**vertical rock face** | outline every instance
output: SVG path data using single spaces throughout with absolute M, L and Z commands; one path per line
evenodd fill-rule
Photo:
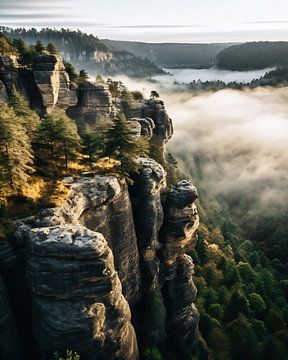
M 12 56 L 0 56 L 0 79 L 6 87 L 6 91 L 9 93 L 13 92 L 12 91 L 14 85 L 18 90 L 20 86 L 20 82 L 18 68 L 19 66 L 16 57 Z
M 88 228 L 102 233 L 107 240 L 113 252 L 115 260 L 115 266 L 118 272 L 123 288 L 123 293 L 130 304 L 134 304 L 139 298 L 141 285 L 139 263 L 139 257 L 136 234 L 134 224 L 132 209 L 128 190 L 126 184 L 120 185 L 116 178 L 106 178 L 96 177 L 97 180 L 95 188 L 102 197 L 106 192 L 108 200 L 103 199 L 101 203 L 93 207 L 89 206 L 86 211 L 82 213 L 80 220 Z M 110 185 L 113 184 L 113 189 Z
M 166 174 L 162 166 L 151 159 L 140 158 L 139 161 L 142 169 L 135 183 L 134 198 L 134 209 L 136 229 L 140 255 L 141 257 L 143 270 L 142 272 L 145 279 L 145 285 L 146 289 L 154 289 L 158 287 L 159 279 L 159 260 L 156 253 L 159 248 L 158 234 L 163 223 L 163 210 L 161 202 L 161 192 L 166 186 Z
M 131 317 L 129 306 L 123 295 L 120 281 L 114 267 L 113 254 L 102 234 L 91 231 L 81 225 L 67 225 L 54 227 L 33 229 L 30 235 L 30 255 L 28 265 L 28 271 L 33 297 L 34 323 L 35 332 L 43 355 L 57 350 L 61 352 L 67 349 L 78 352 L 82 359 L 122 359 L 133 360 L 138 358 L 138 353 L 135 333 L 130 321 Z
M 162 291 L 167 311 L 167 322 L 166 327 L 169 346 L 176 352 L 180 354 L 187 354 L 191 353 L 196 337 L 199 318 L 199 314 L 193 303 L 196 297 L 196 289 L 193 282 L 194 265 L 192 259 L 184 253 L 192 250 L 195 246 L 197 241 L 197 236 L 196 232 L 199 225 L 199 218 L 196 206 L 194 202 L 198 197 L 196 188 L 187 181 L 180 181 L 167 195 L 165 211 L 165 218 L 161 234 L 162 249 L 161 250 L 161 257 L 165 265 L 165 275 L 166 279 Z
M 146 138 L 150 140 L 153 136 L 153 132 L 155 128 L 155 124 L 153 120 L 150 118 L 139 118 L 135 117 L 137 118 L 131 118 L 130 121 L 133 122 L 139 123 L 141 127 L 141 135 L 146 137 Z
M 112 97 L 110 93 L 107 85 L 103 84 L 97 84 L 86 82 L 80 86 L 78 93 L 78 105 L 69 109 L 68 113 L 72 118 L 76 120 L 78 128 L 83 129 L 86 124 L 93 128 L 99 120 L 107 120 L 112 110 Z
M 172 121 L 166 111 L 164 103 L 162 100 L 155 100 L 149 99 L 151 100 L 144 101 L 141 111 L 141 117 L 146 118 L 151 118 L 154 122 L 155 126 L 154 131 L 154 135 L 153 140 L 158 149 L 159 159 L 163 165 L 166 162 L 165 157 L 165 148 L 166 144 L 173 135 L 173 126 Z
M 125 183 L 120 184 L 116 177 L 95 176 L 93 177 L 81 178 L 72 182 L 70 192 L 66 200 L 61 207 L 54 209 L 42 211 L 33 226 L 52 226 L 70 224 L 82 224 L 94 231 L 101 232 L 105 237 L 114 254 L 115 266 L 121 281 L 125 297 L 131 305 L 139 298 L 141 283 L 140 279 L 139 258 L 138 249 L 131 204 L 127 186 Z
M 65 71 L 65 68 L 61 58 L 56 55 L 45 55 L 37 57 L 34 67 L 34 74 L 35 82 L 41 95 L 42 99 L 42 104 L 45 110 L 48 112 L 52 111 L 55 106 L 61 108 L 66 109 L 70 106 L 77 104 L 77 100 L 76 91 L 69 89 L 70 83 L 68 75 Z
M 0 275 L 0 359 L 11 360 L 19 360 L 21 357 L 21 349 L 16 322 L 14 315 L 11 309 L 10 302 L 8 298 L 8 294 L 5 286 Z

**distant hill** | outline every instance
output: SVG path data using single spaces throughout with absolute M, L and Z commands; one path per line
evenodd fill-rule
M 70 62 L 80 70 L 84 68 L 92 73 L 98 73 L 109 76 L 113 75 L 122 74 L 134 77 L 150 77 L 154 75 L 163 73 L 163 70 L 149 60 L 138 57 L 134 54 L 126 50 L 112 50 L 94 35 L 84 33 L 78 30 L 63 29 L 59 30 L 47 28 L 44 28 L 38 31 L 34 28 L 27 30 L 23 28 L 14 29 L 0 26 L 0 33 L 7 35 L 10 39 L 19 38 L 30 44 L 34 44 L 40 40 L 46 47 L 48 43 L 54 43 L 65 60 Z
M 283 66 L 288 65 L 288 42 L 251 42 L 242 44 L 231 46 L 221 51 L 217 56 L 217 67 L 221 69 L 230 70 L 235 70 L 240 71 L 261 69 L 271 67 Z
M 215 63 L 217 54 L 227 47 L 231 46 L 231 43 L 207 44 L 162 43 L 149 43 L 125 41 L 101 40 L 108 48 L 116 50 L 126 50 L 142 58 L 146 58 L 153 62 L 160 67 L 169 68 L 207 68 Z

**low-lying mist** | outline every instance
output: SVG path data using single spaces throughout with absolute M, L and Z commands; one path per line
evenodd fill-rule
M 260 212 L 265 214 L 283 209 L 288 203 L 288 144 L 288 89 L 262 89 L 250 91 L 223 91 L 192 97 L 186 94 L 167 98 L 169 112 L 174 120 L 175 132 L 170 148 L 175 155 L 181 159 L 185 168 L 189 169 L 195 180 L 209 196 L 225 198 L 232 209 L 237 214 L 237 206 L 241 206 L 241 210 L 246 209 L 246 218 Z
M 228 209 L 239 221 L 243 225 L 247 224 L 251 227 L 254 221 L 257 223 L 259 217 L 275 216 L 275 213 L 288 214 L 288 88 L 260 88 L 253 90 L 238 91 L 234 90 L 224 90 L 213 93 L 201 93 L 197 95 L 187 92 L 175 91 L 158 87 L 150 83 L 132 83 L 127 84 L 133 88 L 151 90 L 156 88 L 165 102 L 167 110 L 173 120 L 174 128 L 174 135 L 169 144 L 170 151 L 179 159 L 183 168 L 190 173 L 196 186 L 201 189 L 200 193 L 207 199 L 213 199 L 224 200 Z

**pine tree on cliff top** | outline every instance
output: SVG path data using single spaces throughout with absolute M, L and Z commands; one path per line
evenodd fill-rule
M 39 131 L 38 141 L 41 146 L 49 149 L 50 155 L 52 160 L 58 160 L 64 157 L 65 167 L 67 170 L 68 166 L 68 160 L 69 160 L 75 157 L 80 149 L 80 140 L 75 123 L 66 115 L 64 111 L 55 110 L 51 113 L 46 115 L 42 121 L 40 126 Z
M 20 117 L 21 123 L 24 127 L 25 128 L 28 135 L 32 142 L 34 140 L 40 124 L 40 120 L 39 117 L 36 112 L 32 110 L 29 106 L 28 101 L 18 92 L 14 89 L 9 99 L 9 104 L 13 109 L 17 117 Z
M 21 120 L 10 107 L 6 105 L 2 105 L 0 113 L 0 169 L 1 176 L 0 181 L 3 189 L 3 185 L 10 183 L 10 186 L 20 192 L 22 185 L 26 183 L 29 178 L 30 174 L 34 171 L 32 167 L 33 163 L 33 154 L 30 141 L 27 133 L 25 127 L 21 124 Z
M 140 155 L 144 155 L 142 148 L 143 144 L 136 139 L 129 127 L 129 125 L 123 113 L 119 113 L 114 120 L 114 125 L 106 133 L 106 150 L 104 154 L 105 155 L 113 158 L 121 163 L 120 167 L 120 171 L 122 175 L 128 179 L 131 174 L 138 172 L 138 168 L 137 159 Z
M 84 155 L 88 156 L 88 162 L 91 167 L 95 156 L 99 155 L 99 156 L 103 155 L 106 151 L 106 142 L 105 135 L 110 125 L 105 122 L 98 122 L 96 129 L 91 130 L 88 126 L 81 134 L 81 143 L 82 147 L 81 151 Z

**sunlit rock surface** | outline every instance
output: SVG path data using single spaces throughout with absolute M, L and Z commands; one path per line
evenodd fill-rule
M 66 109 L 70 106 L 76 105 L 78 100 L 76 94 L 75 90 L 70 90 L 70 82 L 69 77 L 65 70 L 65 67 L 62 60 L 59 56 L 55 55 L 42 55 L 44 56 L 39 56 L 36 60 L 33 73 L 34 75 L 36 85 L 41 95 L 42 99 L 42 104 L 45 110 L 48 112 L 52 111 L 55 107 Z

